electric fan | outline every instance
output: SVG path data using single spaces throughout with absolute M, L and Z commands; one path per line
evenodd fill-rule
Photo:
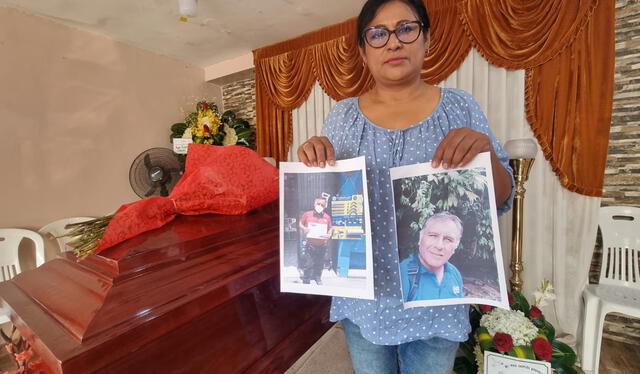
M 152 196 L 168 196 L 171 191 L 182 175 L 181 165 L 178 159 L 171 149 L 165 148 L 152 148 L 143 152 L 135 158 L 130 168 L 129 175 L 130 184 L 135 193 L 142 198 L 146 198 Z

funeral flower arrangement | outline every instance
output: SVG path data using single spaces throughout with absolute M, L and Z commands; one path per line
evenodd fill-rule
M 36 355 L 30 345 L 20 334 L 15 326 L 12 326 L 10 334 L 8 334 L 2 329 L 0 329 L 0 336 L 4 343 L 4 347 L 12 360 L 16 370 L 4 372 L 3 373 L 11 374 L 16 373 L 28 374 L 47 373 L 48 371 L 43 360 Z
M 459 374 L 468 373 L 483 373 L 484 352 L 489 351 L 520 358 L 550 362 L 555 373 L 577 373 L 575 368 L 576 354 L 570 346 L 556 339 L 554 327 L 546 320 L 540 308 L 555 298 L 552 285 L 546 279 L 534 294 L 535 300 L 532 306 L 520 292 L 513 292 L 509 297 L 510 311 L 485 305 L 474 306 L 471 311 L 471 318 L 473 330 L 468 341 L 461 344 L 460 348 L 464 355 L 456 359 L 455 371 Z
M 195 104 L 196 110 L 186 114 L 184 122 L 180 123 L 176 123 L 171 126 L 171 133 L 170 138 L 183 138 L 192 139 L 194 143 L 214 145 L 239 145 L 254 148 L 255 142 L 255 133 L 254 129 L 246 120 L 236 117 L 235 113 L 229 110 L 220 115 L 216 104 L 205 100 L 201 100 Z

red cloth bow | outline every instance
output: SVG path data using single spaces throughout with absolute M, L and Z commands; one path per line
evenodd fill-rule
M 158 228 L 173 220 L 178 214 L 187 215 L 195 215 L 211 213 L 234 215 L 244 214 L 277 198 L 279 193 L 278 170 L 255 152 L 247 148 L 239 146 L 214 146 L 193 143 L 189 145 L 185 172 L 168 197 L 152 197 L 121 206 L 108 224 L 95 252 L 97 253 L 144 232 Z

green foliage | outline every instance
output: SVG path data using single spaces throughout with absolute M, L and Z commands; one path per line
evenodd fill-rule
M 181 138 L 185 131 L 187 127 L 188 126 L 184 123 L 175 123 L 170 128 L 171 132 L 169 141 L 172 142 L 173 137 L 174 138 Z
M 453 371 L 457 374 L 474 374 L 478 373 L 478 369 L 477 364 L 473 358 L 471 359 L 465 356 L 459 356 L 455 358 Z
M 206 109 L 211 109 L 213 112 L 218 113 L 218 111 L 217 104 L 216 104 L 213 102 L 212 102 L 201 101 L 196 104 L 196 110 L 199 111 Z
M 555 367 L 551 366 L 553 367 L 555 371 L 554 373 L 557 374 L 578 374 L 578 371 L 573 367 L 565 366 L 561 366 Z
M 572 368 L 575 363 L 577 359 L 576 355 L 572 348 L 566 344 L 562 342 L 557 340 L 553 340 L 552 345 L 553 349 L 551 362 L 553 367 L 561 367 L 565 369 Z
M 554 340 L 555 338 L 555 328 L 543 317 L 545 316 L 541 316 L 538 318 L 533 320 L 534 325 L 539 328 L 539 332 L 545 335 L 546 336 L 548 341 L 550 342 Z
M 467 359 L 471 362 L 475 362 L 475 355 L 473 349 L 475 345 L 475 340 L 471 336 L 468 341 L 464 342 L 459 345 L 459 349 Z
M 236 118 L 236 114 L 232 111 L 231 110 L 227 110 L 222 114 L 221 119 L 222 123 L 230 124 L 229 123 L 230 121 L 235 119 Z
M 229 117 L 227 124 L 235 130 L 237 135 L 239 139 L 238 144 L 242 143 L 244 145 L 255 149 L 255 129 L 249 123 L 249 122 L 243 119 L 235 117 L 235 113 L 231 111 L 226 111 L 225 114 L 230 113 L 234 116 Z
M 508 353 L 509 356 L 521 358 L 534 360 L 536 359 L 535 352 L 534 352 L 532 347 L 530 346 L 516 346 L 518 347 L 513 347 Z
M 464 224 L 463 236 L 457 251 L 463 253 L 467 258 L 492 259 L 494 251 L 494 242 L 490 239 L 493 235 L 489 205 L 486 176 L 483 169 L 479 168 L 456 170 L 424 176 L 405 178 L 394 182 L 394 189 L 401 192 L 396 194 L 395 200 L 398 227 L 409 227 L 408 232 L 401 236 L 399 243 L 401 259 L 405 257 L 414 250 L 419 236 L 419 232 L 428 218 L 438 212 L 447 211 L 460 217 Z
M 481 313 L 478 311 L 477 306 L 474 305 L 470 310 L 469 316 L 472 329 L 467 341 L 460 343 L 459 350 L 463 355 L 456 357 L 454 365 L 454 372 L 458 374 L 476 374 L 478 371 L 478 366 L 475 360 L 474 348 L 477 343 L 476 338 L 476 331 L 479 327 L 479 321 L 481 317 Z
M 188 114 L 187 114 L 185 118 L 185 123 L 190 127 L 194 125 L 197 121 L 198 116 L 197 112 L 192 112 Z
M 493 343 L 493 339 L 486 327 L 479 327 L 476 334 L 477 340 L 483 350 L 486 350 L 495 351 L 495 348 Z
M 171 132 L 174 134 L 179 134 L 179 136 L 183 136 L 182 135 L 188 126 L 184 123 L 176 123 L 171 126 Z
M 510 306 L 512 310 L 517 310 L 523 312 L 527 317 L 529 314 L 530 306 L 526 298 L 521 293 L 517 291 L 513 291 L 512 294 L 514 299 L 514 303 Z

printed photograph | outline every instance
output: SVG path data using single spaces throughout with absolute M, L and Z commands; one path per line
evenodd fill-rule
M 289 292 L 373 299 L 373 271 L 369 215 L 364 157 L 354 159 L 337 161 L 335 166 L 329 166 L 323 169 L 306 167 L 303 163 L 286 162 L 280 163 L 280 258 L 281 292 Z
M 483 152 L 464 168 L 444 170 L 431 168 L 429 164 L 410 165 L 391 169 L 391 175 L 394 198 L 400 276 L 405 307 L 479 303 L 508 308 L 507 291 L 505 279 L 491 172 L 490 155 Z

